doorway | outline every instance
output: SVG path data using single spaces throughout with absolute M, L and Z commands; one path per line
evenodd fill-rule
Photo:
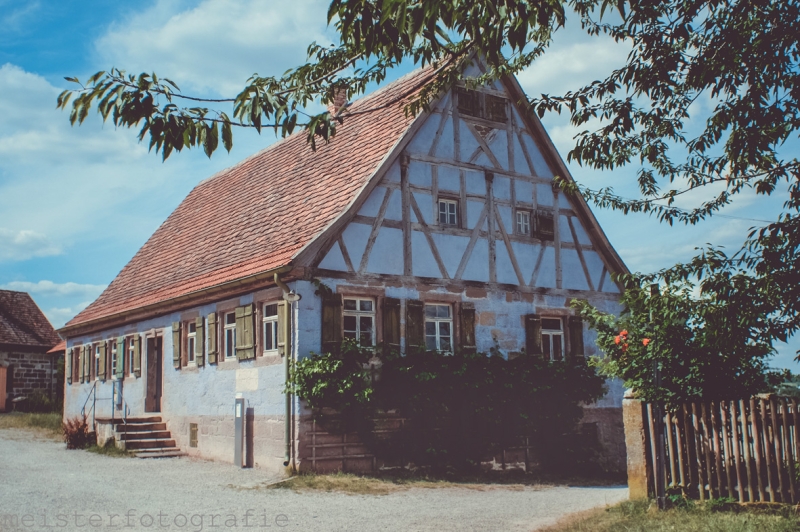
M 162 336 L 147 337 L 146 352 L 146 357 L 147 361 L 146 368 L 146 386 L 145 411 L 150 413 L 161 412 L 162 382 Z

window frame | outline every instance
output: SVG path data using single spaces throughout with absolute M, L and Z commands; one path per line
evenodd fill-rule
M 437 199 L 437 225 L 444 227 L 455 227 L 457 228 L 461 226 L 460 219 L 460 201 L 459 199 L 447 196 L 439 196 Z M 442 219 L 442 204 L 455 205 L 455 213 L 446 212 L 446 217 L 454 216 L 455 222 L 451 224 L 449 221 L 443 222 Z
M 189 320 L 186 324 L 186 339 L 185 343 L 186 349 L 186 357 L 187 365 L 196 366 L 197 362 L 195 354 L 197 339 L 197 332 L 195 320 Z
M 278 328 L 280 309 L 280 301 L 273 301 L 271 302 L 265 302 L 261 304 L 261 329 L 262 351 L 263 355 L 270 355 L 277 354 L 279 350 L 278 345 L 278 337 L 279 333 Z M 266 334 L 268 325 L 272 330 L 274 348 L 267 349 L 267 341 Z M 276 311 L 274 315 L 267 316 L 267 307 L 273 305 L 276 307 Z
M 554 211 L 543 209 L 537 209 L 532 212 L 531 236 L 542 241 L 555 241 L 555 226 Z M 545 232 L 542 228 L 542 220 L 548 220 L 548 224 L 551 226 L 551 231 Z
M 128 361 L 128 376 L 135 377 L 134 363 L 135 359 L 135 336 L 125 337 L 126 352 Z
M 117 380 L 116 374 L 117 356 L 117 340 L 112 340 L 108 342 L 107 350 L 108 349 L 110 354 L 107 361 L 108 367 L 110 367 L 111 380 Z
M 346 335 L 345 322 L 347 317 L 351 317 L 355 318 L 355 334 L 355 338 L 359 346 L 366 348 L 374 348 L 377 344 L 377 302 L 375 297 L 352 295 L 342 297 L 342 339 L 348 338 Z M 372 322 L 371 337 L 372 341 L 370 345 L 363 345 L 361 342 L 362 334 L 361 319 L 365 317 L 371 318 Z M 367 301 L 371 303 L 371 310 L 361 310 L 361 302 Z M 346 301 L 356 301 L 356 309 L 346 309 Z
M 436 348 L 432 349 L 439 352 L 452 354 L 454 351 L 454 340 L 455 336 L 454 325 L 454 305 L 450 303 L 440 302 L 425 302 L 423 308 L 425 346 L 426 350 L 431 350 L 428 345 L 428 337 L 433 335 L 428 334 L 428 323 L 435 323 L 435 333 L 434 335 Z M 449 349 L 441 349 L 441 343 L 442 336 L 441 334 L 441 323 L 449 323 Z M 434 317 L 428 317 L 428 307 L 446 307 L 448 310 L 448 317 L 443 317 L 436 316 Z
M 237 360 L 236 351 L 236 315 L 235 311 L 227 311 L 222 313 L 223 348 L 222 359 L 226 361 L 229 360 Z M 228 348 L 229 344 L 228 335 L 228 331 L 232 332 L 232 340 L 231 351 L 232 355 L 228 357 Z M 229 324 L 227 321 L 228 316 L 233 316 L 233 322 Z
M 521 236 L 530 236 L 533 234 L 532 227 L 532 214 L 530 210 L 524 209 L 516 209 L 515 212 L 514 229 L 514 233 Z M 528 218 L 525 222 L 527 225 L 527 230 L 525 231 L 521 230 L 520 225 L 520 215 Z
M 99 342 L 94 344 L 93 343 L 94 349 L 94 381 L 100 380 L 99 368 L 99 363 L 101 355 L 100 350 L 101 343 Z
M 541 316 L 541 334 L 542 355 L 546 357 L 551 361 L 556 362 L 562 362 L 566 360 L 566 348 L 565 319 L 563 316 Z M 553 341 L 554 337 L 560 337 L 560 347 L 561 353 L 560 358 L 555 358 L 554 347 L 555 345 Z M 545 320 L 558 320 L 561 329 L 555 329 L 545 328 Z

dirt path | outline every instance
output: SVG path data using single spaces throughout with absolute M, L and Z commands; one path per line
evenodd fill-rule
M 63 444 L 9 430 L 0 430 L 0 531 L 54 531 L 147 530 L 220 531 L 253 530 L 336 531 L 530 531 L 549 524 L 568 514 L 615 503 L 627 498 L 627 487 L 600 487 L 496 488 L 485 490 L 457 488 L 428 489 L 414 488 L 385 495 L 353 495 L 313 492 L 296 493 L 290 490 L 265 488 L 277 479 L 257 470 L 242 470 L 226 464 L 188 459 L 145 460 L 105 457 L 82 451 L 66 451 Z

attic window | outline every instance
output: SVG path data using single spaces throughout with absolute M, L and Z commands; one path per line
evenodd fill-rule
M 456 92 L 457 94 L 457 104 L 459 112 L 463 115 L 484 119 L 495 122 L 505 123 L 507 120 L 507 99 L 475 90 L 458 87 Z
M 532 236 L 544 241 L 554 241 L 554 224 L 553 213 L 545 210 L 535 210 L 533 218 L 533 232 Z

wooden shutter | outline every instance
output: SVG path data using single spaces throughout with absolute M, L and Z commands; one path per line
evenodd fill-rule
M 99 346 L 92 345 L 90 356 L 90 366 L 89 371 L 90 377 L 90 381 L 94 381 L 98 377 L 97 373 L 99 365 L 97 359 L 98 359 L 97 352 Z
M 182 342 L 181 333 L 181 322 L 173 322 L 172 326 L 173 360 L 173 365 L 175 369 L 180 369 L 181 365 L 181 346 Z
M 401 312 L 399 299 L 386 297 L 383 301 L 383 317 L 382 321 L 383 329 L 383 339 L 384 349 L 388 352 L 394 350 L 399 352 L 400 346 L 400 322 Z
M 211 312 L 208 316 L 208 364 L 215 364 L 217 361 L 218 346 L 217 345 L 217 336 L 216 313 Z
M 91 381 L 92 373 L 92 368 L 94 364 L 92 362 L 92 358 L 94 357 L 92 344 L 88 344 L 86 347 L 86 355 L 84 359 L 84 378 L 86 382 Z
M 475 327 L 475 311 L 474 304 L 469 302 L 460 304 L 460 320 L 459 324 L 460 328 L 460 349 L 467 352 L 476 352 Z
M 425 332 L 424 309 L 424 305 L 421 301 L 413 300 L 406 300 L 406 351 L 412 350 L 425 350 Z
M 120 337 L 117 339 L 116 368 L 115 375 L 118 380 L 122 380 L 125 374 L 126 344 L 125 337 Z
M 73 378 L 72 379 L 73 355 L 73 349 L 67 349 L 65 353 L 65 363 L 66 367 L 65 368 L 66 380 L 67 384 L 72 384 Z
M 196 318 L 195 323 L 196 327 L 195 350 L 195 361 L 198 366 L 204 366 L 204 342 L 205 338 L 204 331 L 204 318 L 201 316 Z
M 342 294 L 331 294 L 323 297 L 322 302 L 322 351 L 326 353 L 335 352 L 339 350 L 342 340 Z
M 529 314 L 525 316 L 526 354 L 531 355 L 542 356 L 542 338 L 541 331 L 542 329 L 541 320 L 539 316 L 535 314 Z
M 277 345 L 280 356 L 285 356 L 291 352 L 291 303 L 284 300 L 277 302 L 278 312 L 278 330 Z
M 106 381 L 108 376 L 107 373 L 108 366 L 109 366 L 107 357 L 109 349 L 106 341 L 102 341 L 100 345 L 100 352 L 98 368 L 98 373 L 97 377 L 102 381 Z
M 134 335 L 134 357 L 133 370 L 136 377 L 141 377 L 141 338 L 139 334 Z
M 85 366 L 84 360 L 85 356 L 86 346 L 84 345 L 80 347 L 79 358 L 79 382 L 82 383 L 85 381 L 85 372 L 84 374 Z
M 238 360 L 245 360 L 255 358 L 255 352 L 254 343 L 253 304 L 237 307 L 235 312 L 236 318 L 236 352 Z
M 568 353 L 570 358 L 578 360 L 584 357 L 583 325 L 582 317 L 576 316 L 570 316 L 568 320 L 569 334 L 569 340 L 570 344 Z

